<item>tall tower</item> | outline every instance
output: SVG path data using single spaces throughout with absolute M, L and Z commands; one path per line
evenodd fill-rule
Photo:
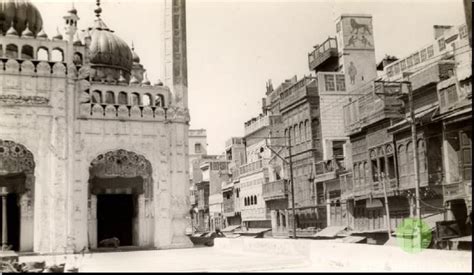
M 339 55 L 341 58 L 342 70 L 345 74 L 347 81 L 348 90 L 356 89 L 368 81 L 372 80 L 377 76 L 375 55 L 374 36 L 371 15 L 349 14 L 342 14 L 336 21 L 337 40 Z
M 187 71 L 186 18 L 186 7 L 185 0 L 165 0 L 164 14 L 164 69 L 165 85 L 169 87 L 174 97 L 175 106 L 187 108 L 188 104 Z

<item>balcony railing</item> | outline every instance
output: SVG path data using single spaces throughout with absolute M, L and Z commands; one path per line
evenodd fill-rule
M 404 87 L 401 83 L 391 84 L 374 83 L 374 87 L 368 87 L 361 93 L 365 93 L 365 95 L 343 107 L 344 113 L 344 121 L 346 133 L 351 134 L 355 133 L 361 130 L 362 128 L 375 123 L 386 118 L 399 118 L 403 117 L 403 101 L 399 98 L 405 91 Z
M 260 116 L 255 118 L 245 123 L 244 131 L 246 136 L 251 134 L 261 129 L 262 128 L 270 126 L 270 120 L 269 116 Z
M 305 77 L 300 80 L 294 84 L 290 86 L 280 94 L 280 109 L 283 109 L 287 107 L 305 97 L 312 95 L 316 96 L 318 90 L 317 85 L 317 81 L 311 78 L 305 76 Z
M 315 167 L 316 181 L 324 181 L 334 179 L 339 175 L 337 174 L 345 170 L 345 166 L 344 159 L 343 157 L 339 158 L 336 158 L 328 160 L 326 160 L 315 163 Z
M 288 185 L 286 180 L 285 179 L 281 179 L 281 180 L 265 183 L 263 185 L 263 191 L 262 195 L 264 200 L 266 201 L 279 199 L 283 199 L 287 198 L 288 192 Z
M 263 169 L 267 165 L 269 160 L 267 159 L 260 159 L 260 160 L 250 163 L 243 165 L 240 168 L 240 175 L 241 177 L 245 175 L 246 174 L 253 173 Z
M 332 58 L 338 58 L 337 42 L 335 38 L 328 38 L 327 40 L 320 45 L 316 47 L 315 46 L 315 50 L 308 54 L 308 59 L 309 69 L 312 70 L 317 70 L 318 67 L 320 67 L 326 63 L 328 62 L 325 62 L 329 60 Z

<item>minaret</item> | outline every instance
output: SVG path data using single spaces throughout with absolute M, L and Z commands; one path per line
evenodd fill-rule
M 173 103 L 179 107 L 187 108 L 188 104 L 187 71 L 186 20 L 186 7 L 185 0 L 165 0 L 164 14 L 165 12 L 164 21 L 164 79 L 165 85 L 169 87 L 174 96 Z
M 77 12 L 77 11 L 74 6 L 73 6 L 71 10 L 69 10 L 67 15 L 62 18 L 65 20 L 65 33 L 67 36 L 68 41 L 72 43 L 74 39 L 74 35 L 76 34 L 77 30 L 77 23 L 80 18 L 78 17 Z

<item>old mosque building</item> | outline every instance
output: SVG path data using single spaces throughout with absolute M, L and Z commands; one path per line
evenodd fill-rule
M 186 19 L 184 0 L 164 0 L 163 19 L 164 82 L 150 83 L 137 53 L 114 32 L 101 17 L 102 9 L 98 0 L 95 21 L 84 30 L 78 30 L 79 14 L 74 7 L 64 15 L 64 32 L 50 37 L 43 29 L 42 12 L 27 0 L 0 0 L 0 185 L 2 226 L 2 245 L 14 251 L 44 253 L 66 253 L 97 248 L 101 240 L 113 237 L 119 238 L 121 246 L 164 248 L 186 247 L 192 245 L 185 233 L 188 223 L 189 204 L 188 131 L 190 118 L 187 101 Z

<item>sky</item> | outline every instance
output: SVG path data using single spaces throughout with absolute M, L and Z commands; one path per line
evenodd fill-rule
M 336 36 L 335 19 L 342 13 L 372 14 L 373 21 L 376 61 L 381 60 L 386 54 L 403 57 L 431 42 L 433 38 L 433 25 L 459 25 L 465 22 L 462 0 L 325 0 L 213 0 L 187 0 L 187 27 L 189 106 L 191 114 L 191 129 L 207 129 L 209 154 L 222 154 L 227 139 L 244 135 L 244 123 L 261 112 L 261 101 L 265 94 L 265 82 L 271 78 L 274 86 L 295 75 L 299 78 L 310 74 L 307 62 L 307 54 L 315 45 L 325 41 L 328 36 Z M 163 0 L 102 0 L 102 18 L 111 29 L 126 42 L 133 43 L 152 83 L 163 78 L 162 46 Z M 79 29 L 84 29 L 92 25 L 94 18 L 95 0 L 90 0 L 32 0 L 42 14 L 45 32 L 51 37 L 63 29 L 63 17 L 73 2 L 81 19 L 78 24 Z

